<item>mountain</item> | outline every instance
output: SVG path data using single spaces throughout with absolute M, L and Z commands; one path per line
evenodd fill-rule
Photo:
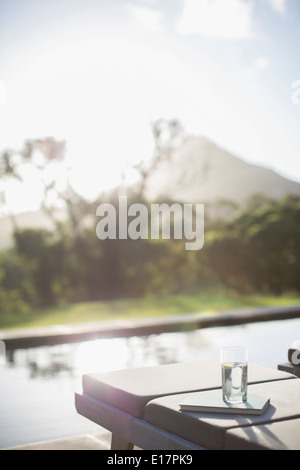
M 146 186 L 145 194 L 148 200 L 166 202 L 170 200 L 191 203 L 206 203 L 206 213 L 210 212 L 211 215 L 232 215 L 235 205 L 242 207 L 250 196 L 259 193 L 273 199 L 278 199 L 287 194 L 292 194 L 300 196 L 300 184 L 289 180 L 269 169 L 247 163 L 225 151 L 204 137 L 194 136 L 186 139 L 178 150 L 174 151 L 169 158 L 159 163 L 153 170 Z M 18 228 L 44 228 L 50 230 L 54 228 L 49 218 L 41 211 L 22 213 L 15 216 Z M 12 242 L 13 225 L 10 217 L 1 217 L 0 222 L 0 250 L 9 247 Z M 232 209 L 229 204 L 220 205 L 220 201 L 232 201 Z M 60 213 L 62 219 L 66 216 Z
M 170 157 L 157 165 L 148 181 L 146 188 L 147 198 L 160 200 L 169 199 L 193 203 L 207 203 L 211 204 L 219 200 L 229 200 L 241 206 L 252 194 L 260 193 L 277 200 L 287 194 L 300 195 L 300 184 L 284 178 L 272 170 L 260 166 L 249 164 L 225 151 L 204 137 L 188 137 L 177 151 L 173 153 Z
M 27 212 L 15 215 L 14 217 L 18 228 L 42 228 L 48 230 L 54 230 L 54 225 L 50 218 L 46 216 L 44 212 L 40 210 L 41 211 L 35 211 Z M 14 224 L 10 216 L 0 217 L 0 250 L 8 248 L 12 245 L 12 236 L 14 228 Z

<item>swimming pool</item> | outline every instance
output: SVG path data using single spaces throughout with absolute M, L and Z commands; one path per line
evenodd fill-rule
M 139 337 L 96 340 L 74 344 L 15 351 L 13 364 L 0 365 L 1 386 L 0 391 L 0 448 L 74 435 L 99 432 L 99 427 L 77 414 L 74 405 L 74 393 L 81 390 L 81 378 L 84 373 L 105 371 L 133 367 L 150 366 L 175 362 L 191 362 L 201 360 L 219 360 L 219 350 L 223 345 L 247 345 L 249 353 L 249 363 L 275 368 L 279 363 L 287 362 L 287 352 L 292 342 L 300 338 L 300 319 L 293 319 L 226 327 L 219 327 L 180 333 L 168 333 L 143 337 Z

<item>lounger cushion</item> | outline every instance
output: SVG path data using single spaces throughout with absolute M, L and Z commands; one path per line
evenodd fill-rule
M 208 390 L 217 388 L 221 386 L 221 379 L 220 364 L 216 361 L 209 361 L 207 362 L 202 362 L 171 364 L 154 367 L 138 368 L 128 369 L 98 374 L 87 374 L 83 376 L 83 393 L 102 401 L 126 412 L 136 417 L 143 417 L 146 404 L 154 398 L 200 390 Z M 254 383 L 295 378 L 288 373 L 257 366 L 249 366 L 249 383 Z
M 144 419 L 149 423 L 170 432 L 198 445 L 202 446 L 209 449 L 225 449 L 225 435 L 228 430 L 233 428 L 245 426 L 251 426 L 248 430 L 248 436 L 251 436 L 252 426 L 265 423 L 270 423 L 277 420 L 288 420 L 296 418 L 300 418 L 300 404 L 299 400 L 300 392 L 300 381 L 296 379 L 262 383 L 249 386 L 249 394 L 264 397 L 269 397 L 271 401 L 270 406 L 262 416 L 250 416 L 192 412 L 180 412 L 179 405 L 182 400 L 187 397 L 187 394 L 179 395 L 174 395 L 153 400 L 146 406 Z
M 226 450 L 300 450 L 300 419 L 292 419 L 294 420 L 289 420 L 260 425 L 255 427 L 249 427 L 239 428 L 231 430 L 226 433 L 225 446 Z

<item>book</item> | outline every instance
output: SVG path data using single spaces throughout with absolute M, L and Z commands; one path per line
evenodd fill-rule
M 224 401 L 222 395 L 222 391 L 218 390 L 219 391 L 208 391 L 192 393 L 180 403 L 180 411 L 187 411 L 199 412 L 220 413 L 241 414 L 262 415 L 268 407 L 271 399 L 249 396 L 247 402 L 231 404 Z

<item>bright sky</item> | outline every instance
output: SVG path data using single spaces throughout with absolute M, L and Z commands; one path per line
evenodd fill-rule
M 300 79 L 299 47 L 300 43 L 300 0 L 43 0 L 0 0 L 0 150 L 7 148 L 21 148 L 25 139 L 52 136 L 58 140 L 66 138 L 68 145 L 68 162 L 75 187 L 86 195 L 92 196 L 118 182 L 123 167 L 151 156 L 153 146 L 149 122 L 161 118 L 179 118 L 189 134 L 204 135 L 231 152 L 247 161 L 267 166 L 292 179 L 300 181 L 300 105 L 293 100 L 293 83 Z M 21 192 L 12 187 L 9 202 L 16 210 L 35 208 L 42 188 L 32 184 Z

